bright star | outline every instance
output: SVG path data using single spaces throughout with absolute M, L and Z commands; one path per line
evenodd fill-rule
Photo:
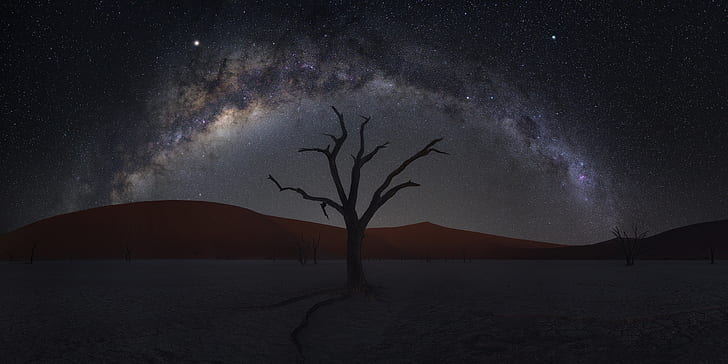
M 194 46 L 199 46 L 200 44 L 201 43 L 197 40 L 196 40 L 193 42 Z
M 551 35 L 551 39 L 554 40 L 556 39 L 556 35 Z

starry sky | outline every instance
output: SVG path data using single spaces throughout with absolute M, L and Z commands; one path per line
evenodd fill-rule
M 325 147 L 338 128 L 332 105 L 343 113 L 350 133 L 356 135 L 362 116 L 372 117 L 367 129 L 368 146 L 391 142 L 363 171 L 361 193 L 368 197 L 394 167 L 435 138 L 445 138 L 438 147 L 451 155 L 432 154 L 414 163 L 400 178 L 422 184 L 403 191 L 382 208 L 369 226 L 392 226 L 427 221 L 451 227 L 528 239 L 581 245 L 607 239 L 613 226 L 641 221 L 652 233 L 697 222 L 728 218 L 728 100 L 726 6 L 720 1 L 646 2 L 618 6 L 599 2 L 401 1 L 362 2 L 340 1 L 302 3 L 275 1 L 92 2 L 58 1 L 3 3 L 0 63 L 3 69 L 0 142 L 0 233 L 49 216 L 99 206 L 145 200 L 176 199 L 214 201 L 246 207 L 262 213 L 343 226 L 343 220 L 333 212 L 327 221 L 317 204 L 279 190 L 265 178 L 272 173 L 283 185 L 303 187 L 309 194 L 336 196 L 323 156 L 296 152 L 301 147 Z M 339 159 L 340 170 L 348 171 L 357 142 L 351 137 Z

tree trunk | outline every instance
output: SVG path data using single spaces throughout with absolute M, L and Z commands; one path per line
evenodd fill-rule
M 364 233 L 358 228 L 347 228 L 347 288 L 351 291 L 364 291 L 367 289 L 367 285 L 363 269 L 361 252 Z

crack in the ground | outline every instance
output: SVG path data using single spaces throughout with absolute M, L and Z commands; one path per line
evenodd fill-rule
M 346 292 L 338 295 L 338 296 L 329 298 L 325 300 L 318 302 L 308 309 L 301 323 L 292 330 L 290 337 L 297 349 L 299 357 L 299 362 L 305 362 L 305 356 L 303 353 L 303 348 L 297 336 L 308 324 L 310 316 L 316 311 L 323 306 L 331 304 L 338 301 L 344 300 L 350 297 L 350 293 Z
M 272 304 L 251 306 L 242 307 L 246 311 L 255 311 L 268 310 L 281 307 L 305 300 L 316 296 L 328 294 L 338 294 L 335 296 L 316 303 L 307 310 L 301 322 L 294 328 L 290 334 L 290 338 L 296 347 L 299 362 L 304 362 L 305 358 L 303 352 L 303 348 L 298 338 L 299 333 L 307 326 L 311 315 L 321 307 L 347 298 L 351 295 L 347 290 L 331 288 L 316 291 L 293 297 Z
M 254 311 L 267 310 L 281 307 L 298 302 L 317 296 L 331 293 L 342 292 L 342 289 L 334 288 L 328 288 L 330 289 L 325 289 L 308 293 L 290 298 L 284 300 L 276 303 L 264 305 L 244 306 L 241 310 L 248 311 Z

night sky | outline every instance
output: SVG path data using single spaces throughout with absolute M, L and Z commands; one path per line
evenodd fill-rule
M 266 214 L 341 225 L 343 220 L 331 210 L 332 220 L 326 221 L 318 204 L 279 190 L 265 178 L 271 173 L 284 185 L 301 186 L 312 194 L 336 196 L 323 156 L 297 153 L 299 147 L 325 147 L 338 125 L 331 104 L 343 112 L 351 133 L 356 133 L 362 115 L 372 117 L 367 129 L 368 146 L 391 142 L 363 171 L 362 192 L 368 197 L 391 169 L 436 137 L 444 137 L 438 147 L 451 155 L 432 154 L 416 162 L 400 178 L 423 186 L 404 190 L 380 210 L 370 226 L 393 226 L 423 221 L 499 235 L 563 243 L 589 243 L 609 238 L 611 226 L 641 221 L 654 233 L 692 223 L 728 218 L 727 10 L 723 1 L 640 2 L 623 7 L 590 1 L 564 3 L 479 1 L 475 2 L 384 1 L 367 5 L 342 0 L 301 5 L 291 2 L 264 1 L 186 2 L 175 5 L 160 2 L 52 1 L 2 4 L 1 66 L 0 233 L 49 216 L 104 205 L 146 200 L 179 199 L 214 201 L 241 206 Z M 347 171 L 357 139 L 351 137 L 338 163 Z

